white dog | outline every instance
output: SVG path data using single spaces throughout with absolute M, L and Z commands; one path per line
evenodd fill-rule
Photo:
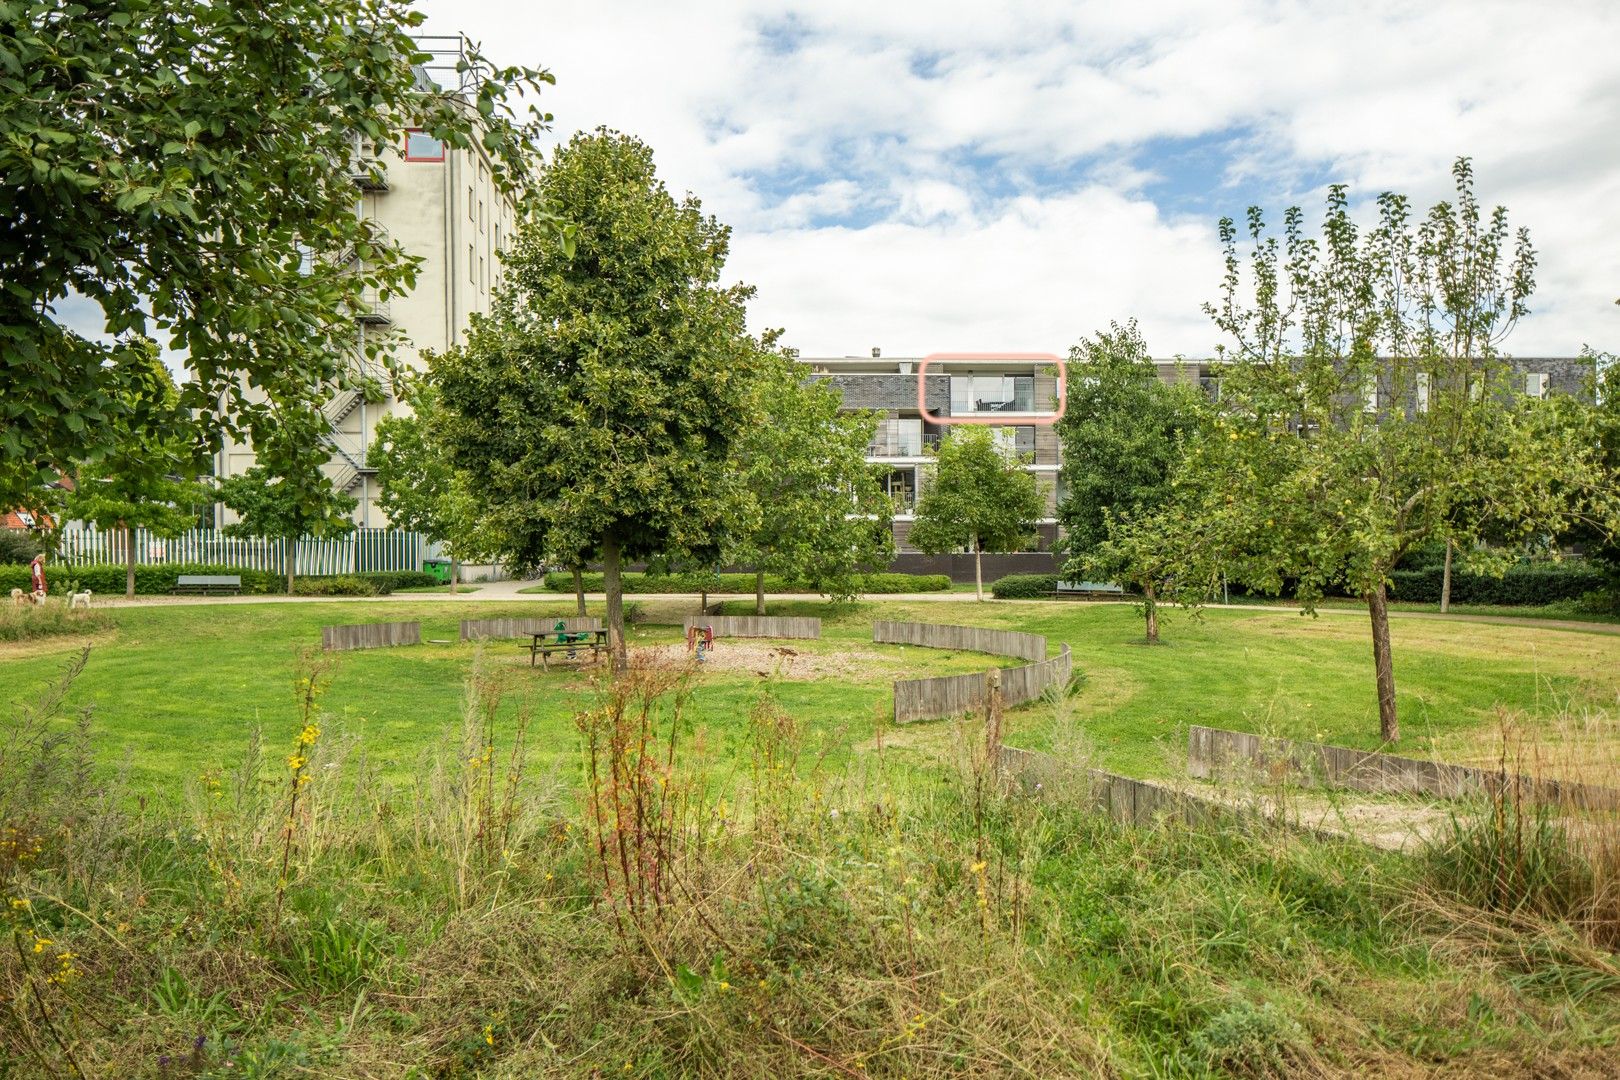
M 28 606 L 30 601 L 22 588 L 12 588 L 10 591 L 10 596 L 13 606 L 18 607 Z
M 71 609 L 80 607 L 89 608 L 92 591 L 87 588 L 81 592 L 74 592 L 69 594 L 69 608 Z

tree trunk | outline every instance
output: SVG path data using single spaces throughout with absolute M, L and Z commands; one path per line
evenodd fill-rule
M 1453 548 L 1453 542 L 1448 538 L 1446 546 L 1440 602 L 1440 612 L 1445 613 L 1449 612 L 1451 587 Z
M 1386 743 L 1397 743 L 1399 739 L 1399 727 L 1396 706 L 1396 694 L 1389 633 L 1387 599 L 1384 585 L 1380 583 L 1367 597 L 1371 621 L 1381 736 Z
M 976 596 L 977 602 L 982 602 L 984 598 L 982 580 L 982 554 L 980 547 L 978 535 L 974 533 L 971 539 L 971 543 L 973 551 L 975 564 L 975 576 Z
M 616 538 L 608 537 L 603 542 L 604 585 L 606 596 L 606 619 L 609 632 L 609 647 L 613 657 L 614 671 L 621 672 L 627 668 L 627 646 L 624 634 L 622 599 L 622 586 L 620 574 L 620 547 Z
M 293 594 L 293 586 L 295 574 L 295 551 L 296 539 L 290 536 L 284 538 L 283 544 L 284 550 L 284 560 L 286 579 L 286 591 L 289 596 Z
M 136 556 L 133 541 L 133 533 L 129 524 L 125 521 L 120 523 L 123 529 L 126 552 L 126 598 L 133 599 L 135 595 L 136 577 Z
M 580 617 L 586 616 L 586 603 L 582 575 L 582 568 L 577 565 L 572 568 L 574 587 L 576 599 L 576 614 Z
M 1158 621 L 1155 589 L 1152 583 L 1143 583 L 1146 643 L 1151 644 L 1159 644 L 1159 625 Z
M 451 563 L 451 575 L 449 585 L 449 592 L 454 595 L 458 590 L 459 574 L 459 561 L 456 557 L 452 556 Z
M 763 616 L 766 614 L 765 603 L 765 591 L 764 584 L 765 574 L 763 570 L 756 570 L 756 615 Z

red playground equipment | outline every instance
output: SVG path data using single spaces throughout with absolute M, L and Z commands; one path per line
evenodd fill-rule
M 695 652 L 696 660 L 701 663 L 705 661 L 707 653 L 712 651 L 714 644 L 714 638 L 712 626 L 708 625 L 700 626 L 694 625 L 687 628 L 687 644 L 688 652 Z

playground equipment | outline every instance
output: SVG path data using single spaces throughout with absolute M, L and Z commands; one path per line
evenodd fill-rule
M 552 629 L 556 636 L 554 644 L 572 646 L 566 650 L 567 659 L 577 659 L 577 644 L 590 641 L 597 635 L 590 631 L 568 631 L 564 621 L 558 620 Z
M 713 650 L 714 644 L 714 635 L 712 625 L 690 625 L 687 630 L 687 644 L 688 652 L 695 652 L 696 661 L 700 663 L 705 661 L 707 653 Z

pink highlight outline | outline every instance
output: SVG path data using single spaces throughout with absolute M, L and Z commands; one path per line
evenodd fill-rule
M 1061 357 L 1046 353 L 982 353 L 933 353 L 919 361 L 917 372 L 918 406 L 923 420 L 936 425 L 975 424 L 1001 427 L 1022 425 L 1051 426 L 1063 417 L 1066 406 L 1066 363 Z M 1057 369 L 1057 406 L 1055 412 L 1033 416 L 1026 414 L 1009 416 L 992 414 L 961 417 L 935 415 L 926 406 L 926 388 L 925 377 L 928 366 L 933 363 L 970 362 L 1026 362 L 1055 365 Z

